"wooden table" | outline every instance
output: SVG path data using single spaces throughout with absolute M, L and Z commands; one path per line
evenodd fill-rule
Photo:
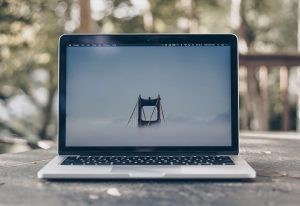
M 56 150 L 35 150 L 28 152 L 13 154 L 6 154 L 0 155 L 0 205 L 17 205 L 44 206 L 53 205 L 57 206 L 80 205 L 161 205 L 227 205 L 231 206 L 238 205 L 248 205 L 252 206 L 269 205 L 300 205 L 300 136 L 290 137 L 285 138 L 278 135 L 275 137 L 266 137 L 255 135 L 244 135 L 241 139 L 241 154 L 254 168 L 257 172 L 257 177 L 254 181 L 212 180 L 102 180 L 47 181 L 37 179 L 37 171 L 47 163 L 50 159 L 56 155 Z

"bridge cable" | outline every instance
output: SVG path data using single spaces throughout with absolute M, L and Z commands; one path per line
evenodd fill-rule
M 149 126 L 153 115 L 158 103 L 159 99 L 157 99 L 155 106 L 150 117 L 149 121 L 148 122 L 148 126 Z
M 142 109 L 145 121 L 147 120 L 146 117 L 145 112 L 143 107 Z
M 160 103 L 160 106 L 163 119 L 163 120 L 165 124 L 165 119 L 163 110 L 162 103 Z
M 129 119 L 127 123 L 127 127 L 130 122 L 132 118 L 138 104 L 138 100 L 133 110 Z

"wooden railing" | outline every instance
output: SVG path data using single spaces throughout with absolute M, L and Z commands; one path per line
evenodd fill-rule
M 246 68 L 248 76 L 253 70 L 254 69 L 261 69 L 261 76 L 267 77 L 261 81 L 268 81 L 268 69 L 280 69 L 279 74 L 280 78 L 280 93 L 282 104 L 282 117 L 281 130 L 289 130 L 289 123 L 290 118 L 289 109 L 290 102 L 289 101 L 288 87 L 289 83 L 289 72 L 290 68 L 294 68 L 300 66 L 300 54 L 239 54 L 239 60 L 240 68 Z M 257 90 L 262 93 L 262 99 L 255 102 L 258 104 L 261 102 L 266 105 L 257 105 L 256 107 L 261 107 L 265 106 L 265 110 L 268 112 L 269 107 L 268 96 L 268 91 L 263 91 L 268 89 L 267 83 L 263 83 L 262 86 L 254 86 L 255 88 L 251 90 L 253 91 Z M 298 129 L 299 131 L 300 109 L 300 87 L 299 91 L 295 91 L 298 95 L 297 113 Z M 269 122 L 269 116 L 265 114 L 265 122 Z M 260 130 L 269 130 L 265 127 L 257 128 Z M 264 121 L 262 121 L 257 124 L 263 124 Z M 255 99 L 247 98 L 253 101 Z M 246 80 L 249 81 L 249 79 L 247 76 Z
M 300 54 L 240 54 L 239 59 L 239 64 L 248 67 L 254 67 L 265 66 L 269 67 L 280 66 L 292 67 L 293 66 L 300 66 Z

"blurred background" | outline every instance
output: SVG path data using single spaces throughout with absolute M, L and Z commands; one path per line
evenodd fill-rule
M 240 62 L 240 127 L 242 131 L 254 133 L 260 131 L 266 134 L 276 133 L 282 135 L 289 133 L 297 135 L 300 130 L 300 0 L 254 0 L 250 1 L 242 0 L 170 0 L 166 1 L 152 0 L 72 0 L 0 0 L 0 153 L 17 152 L 38 148 L 48 148 L 55 145 L 57 124 L 57 45 L 59 36 L 64 33 L 198 33 L 236 33 L 239 38 Z

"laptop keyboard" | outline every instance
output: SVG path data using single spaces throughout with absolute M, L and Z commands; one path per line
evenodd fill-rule
M 65 165 L 234 165 L 234 163 L 229 156 L 69 156 L 60 164 Z

